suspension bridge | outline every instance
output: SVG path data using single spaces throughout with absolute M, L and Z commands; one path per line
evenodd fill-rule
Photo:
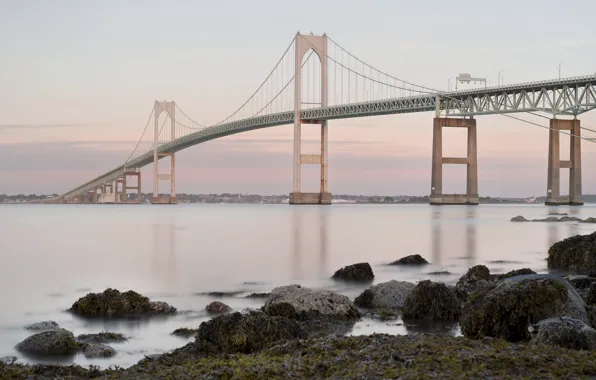
M 560 79 L 459 91 L 443 91 L 410 82 L 375 68 L 359 58 L 328 36 L 297 33 L 281 57 L 255 92 L 231 114 L 214 125 L 203 125 L 193 120 L 174 101 L 155 101 L 142 134 L 132 152 L 121 165 L 57 197 L 45 200 L 41 203 L 141 203 L 141 167 L 153 164 L 153 204 L 176 203 L 175 174 L 176 152 L 214 139 L 258 129 L 294 124 L 293 165 L 293 188 L 290 194 L 290 204 L 331 204 L 331 195 L 328 186 L 328 129 L 330 120 L 416 112 L 434 112 L 430 204 L 478 204 L 477 146 L 476 139 L 477 116 L 497 114 L 524 121 L 549 130 L 549 147 L 546 204 L 583 204 L 581 174 L 581 140 L 591 140 L 581 136 L 582 126 L 576 116 L 596 108 L 596 75 Z M 442 130 L 446 127 L 467 128 L 467 157 L 444 157 L 442 151 Z M 467 165 L 466 194 L 442 194 L 442 168 L 444 164 Z M 302 153 L 301 129 L 304 124 L 321 125 L 321 149 L 315 154 Z M 316 193 L 301 192 L 301 167 L 306 164 L 320 165 L 320 191 Z M 570 135 L 570 158 L 564 161 L 559 154 L 559 138 L 561 133 Z M 561 196 L 559 172 L 565 168 L 569 169 L 569 196 Z M 550 119 L 547 126 L 517 118 L 517 113 L 530 113 Z M 170 161 L 169 171 L 160 173 L 158 161 L 168 157 Z M 159 196 L 159 181 L 169 182 L 169 195 Z M 129 189 L 137 192 L 137 197 L 128 197 Z

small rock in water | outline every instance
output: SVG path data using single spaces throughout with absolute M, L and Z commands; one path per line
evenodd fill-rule
M 556 346 L 570 349 L 585 350 L 592 350 L 596 349 L 596 330 L 586 324 L 580 320 L 565 316 L 560 317 L 545 319 L 529 327 L 529 330 L 532 336 L 532 343 Z
M 512 220 L 509 221 L 516 222 L 528 222 L 529 220 L 524 217 L 520 215 L 517 216 L 510 219 Z
M 102 344 L 103 343 L 117 343 L 124 342 L 128 340 L 125 336 L 119 333 L 105 332 L 101 332 L 96 334 L 82 334 L 77 337 L 78 342 Z
M 35 323 L 25 326 L 25 329 L 31 331 L 44 331 L 58 329 L 61 327 L 54 321 L 43 321 L 41 322 Z
M 15 348 L 19 351 L 25 354 L 54 356 L 55 355 L 68 355 L 73 354 L 79 350 L 79 345 L 71 331 L 63 329 L 57 329 L 55 330 L 49 330 L 30 336 L 23 341 L 17 344 Z
M 177 336 L 185 338 L 189 338 L 197 335 L 198 329 L 184 328 L 179 328 L 177 329 L 170 334 L 176 336 Z
M 176 308 L 164 302 L 152 302 L 146 297 L 138 293 L 131 290 L 123 293 L 115 289 L 108 288 L 102 293 L 90 293 L 76 301 L 69 310 L 73 313 L 83 317 L 112 317 L 145 316 L 171 314 L 176 313 Z
M 596 218 L 592 217 L 589 217 L 584 220 L 583 219 L 583 223 L 596 223 Z
M 424 320 L 431 321 L 456 321 L 459 317 L 461 313 L 461 309 L 460 302 L 452 291 L 444 284 L 425 280 L 418 283 L 407 298 L 403 308 L 403 316 L 404 320 L 409 320 L 420 321 Z
M 569 215 L 566 213 L 562 213 L 552 212 L 547 215 L 554 215 L 565 216 Z
M 384 283 L 377 284 L 367 289 L 360 295 L 356 298 L 354 302 L 357 306 L 365 308 L 385 308 L 387 309 L 402 308 L 406 299 L 415 287 L 415 284 L 408 282 L 392 280 Z
M 220 298 L 227 297 L 234 297 L 240 294 L 244 293 L 244 291 L 243 290 L 240 290 L 236 291 L 228 291 L 226 292 L 222 291 L 218 291 L 206 292 L 196 293 L 196 295 L 207 296 Z
M 437 271 L 433 272 L 429 272 L 428 275 L 450 275 L 452 274 L 448 271 Z
M 108 358 L 113 356 L 117 353 L 112 347 L 102 344 L 89 344 L 84 348 L 83 353 L 86 358 Z
M 389 264 L 390 265 L 425 265 L 430 263 L 421 256 L 422 255 L 416 254 L 415 255 L 411 255 L 404 257 Z
M 332 279 L 338 280 L 360 282 L 368 282 L 374 280 L 374 274 L 372 269 L 369 263 L 357 263 L 342 268 L 336 271 L 332 277 Z
M 270 295 L 270 293 L 251 293 L 247 295 L 246 294 L 245 298 L 268 298 Z
M 207 305 L 205 309 L 208 313 L 213 314 L 221 314 L 226 313 L 232 310 L 229 306 L 223 303 L 218 301 L 214 301 Z

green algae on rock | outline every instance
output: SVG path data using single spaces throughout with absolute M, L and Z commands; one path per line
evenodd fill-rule
M 459 317 L 461 313 L 461 309 L 460 302 L 452 291 L 444 284 L 427 280 L 419 282 L 408 296 L 405 301 L 403 309 L 403 320 L 424 321 L 456 321 Z
M 123 334 L 104 331 L 99 333 L 93 334 L 82 334 L 77 337 L 77 341 L 85 343 L 94 343 L 98 344 L 109 343 L 118 343 L 125 342 L 128 340 Z
M 79 351 L 81 347 L 75 339 L 74 335 L 70 331 L 63 329 L 56 329 L 45 331 L 30 336 L 23 341 L 17 344 L 15 348 L 24 354 L 39 356 L 64 356 L 71 355 Z
M 108 288 L 102 293 L 90 293 L 85 296 L 78 299 L 69 310 L 73 313 L 83 317 L 116 317 L 143 316 L 171 314 L 176 313 L 176 308 L 171 306 L 164 302 L 152 302 L 146 297 L 138 293 L 131 290 L 123 293 L 115 289 Z
M 529 326 L 547 318 L 558 315 L 563 311 L 568 300 L 568 292 L 565 286 L 555 280 L 547 278 L 525 279 L 519 282 L 506 282 L 502 284 L 480 289 L 473 292 L 464 306 L 460 322 L 461 330 L 465 337 L 478 338 L 486 336 L 499 338 L 514 342 L 530 339 Z
M 588 274 L 596 272 L 596 232 L 588 235 L 578 235 L 565 239 L 554 244 L 549 248 L 547 262 L 548 268 L 572 271 L 581 274 Z

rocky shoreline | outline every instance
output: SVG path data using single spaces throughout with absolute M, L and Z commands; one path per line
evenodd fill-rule
M 426 279 L 416 284 L 395 280 L 370 286 L 353 300 L 335 292 L 292 285 L 278 287 L 258 297 L 263 299 L 263 306 L 255 310 L 234 311 L 223 302 L 215 301 L 205 307 L 211 319 L 196 326 L 178 328 L 171 334 L 195 339 L 182 347 L 162 355 L 151 355 L 128 369 L 70 366 L 21 364 L 13 358 L 0 358 L 0 378 L 136 379 L 305 378 L 543 378 L 583 378 L 596 376 L 596 275 L 596 233 L 564 239 L 550 248 L 547 262 L 551 271 L 566 271 L 565 275 L 538 274 L 525 267 L 503 274 L 491 274 L 487 267 L 480 265 L 470 268 L 453 287 Z M 81 352 L 88 358 L 109 357 L 118 353 L 112 345 L 127 340 L 124 336 L 109 332 L 76 336 L 51 320 L 23 327 L 32 334 L 16 346 L 17 351 L 29 356 L 64 357 Z M 167 317 L 178 312 L 176 308 L 164 302 L 152 301 L 136 292 L 107 289 L 101 293 L 90 293 L 74 302 L 68 311 L 82 318 L 94 319 L 98 318 L 119 319 L 133 317 Z M 376 334 L 365 336 L 344 336 L 363 315 L 375 315 L 381 319 L 401 317 L 406 323 L 460 325 L 463 337 L 418 333 L 402 336 Z M 369 263 L 357 263 L 337 270 L 331 279 L 336 281 L 370 283 L 375 277 Z M 388 265 L 426 265 L 426 261 L 417 254 L 400 259 Z

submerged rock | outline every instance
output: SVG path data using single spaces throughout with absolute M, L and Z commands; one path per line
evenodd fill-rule
M 545 319 L 529 327 L 529 330 L 532 336 L 532 342 L 536 344 L 549 345 L 572 349 L 585 350 L 592 350 L 596 349 L 596 330 L 584 323 L 583 321 L 565 316 L 561 317 Z
M 336 271 L 332 277 L 332 279 L 337 280 L 349 281 L 360 282 L 368 282 L 374 280 L 374 274 L 372 269 L 369 263 L 357 263 L 342 268 Z
M 255 299 L 260 298 L 268 298 L 270 294 L 271 293 L 251 293 L 247 295 L 246 294 L 245 298 L 251 298 Z
M 482 288 L 473 292 L 464 306 L 460 324 L 462 333 L 467 337 L 478 338 L 485 336 L 499 338 L 514 342 L 530 339 L 528 327 L 544 319 L 557 316 L 568 315 L 581 316 L 583 320 L 587 322 L 587 314 L 583 302 L 566 281 L 549 275 L 525 275 L 505 279 L 486 288 Z
M 509 221 L 516 222 L 528 222 L 529 220 L 524 217 L 520 215 L 514 217 Z
M 418 283 L 406 299 L 403 309 L 403 319 L 417 321 L 456 321 L 459 317 L 461 313 L 461 309 L 460 302 L 452 291 L 444 284 L 425 280 Z
M 554 244 L 549 248 L 547 261 L 548 268 L 572 271 L 581 274 L 588 274 L 596 272 L 596 232 L 588 235 L 578 235 L 565 239 Z
M 198 329 L 186 328 L 178 328 L 171 333 L 171 335 L 177 336 L 185 338 L 189 338 L 194 336 L 198 333 Z
M 207 305 L 205 308 L 206 311 L 211 314 L 221 314 L 226 313 L 232 310 L 231 307 L 223 303 L 218 301 L 214 301 Z
M 44 331 L 58 329 L 61 327 L 54 321 L 43 321 L 41 322 L 35 323 L 25 326 L 25 329 L 31 331 Z
M 119 333 L 114 333 L 105 331 L 107 332 L 102 332 L 94 334 L 82 334 L 76 337 L 78 341 L 84 343 L 94 343 L 98 344 L 107 343 L 117 343 L 126 342 L 128 339 L 123 335 Z
M 199 328 L 195 343 L 199 344 L 210 343 L 218 350 L 228 353 L 252 353 L 275 343 L 287 340 L 306 338 L 307 335 L 297 322 L 284 317 L 270 316 L 261 312 L 250 312 L 246 314 L 236 313 L 227 314 L 202 323 Z
M 390 265 L 425 265 L 430 263 L 422 257 L 418 254 L 414 254 L 416 255 L 410 255 L 399 259 L 389 264 Z
M 54 330 L 50 330 L 38 333 L 27 338 L 23 341 L 17 344 L 15 348 L 24 354 L 44 356 L 49 356 L 68 355 L 76 353 L 80 348 L 80 347 L 71 331 L 63 329 L 58 329 Z
M 392 280 L 390 281 L 375 285 L 367 289 L 360 295 L 356 298 L 354 302 L 357 306 L 365 308 L 384 308 L 388 309 L 403 308 L 406 299 L 415 287 L 415 284 L 408 282 Z
M 90 293 L 76 301 L 69 310 L 75 314 L 85 317 L 119 317 L 160 315 L 171 314 L 176 312 L 176 308 L 164 302 L 152 302 L 146 297 L 133 291 L 129 291 L 122 293 L 115 289 L 110 288 L 101 293 Z
M 86 358 L 108 358 L 113 356 L 117 353 L 113 348 L 104 344 L 97 344 L 88 344 L 83 348 L 83 353 Z
M 291 315 L 296 312 L 295 317 L 301 319 L 307 319 L 317 317 L 327 317 L 345 319 L 357 319 L 360 315 L 348 297 L 326 290 L 322 290 L 306 288 L 299 285 L 290 285 L 279 287 L 273 289 L 263 308 L 264 312 L 270 315 L 283 315 L 288 312 Z

